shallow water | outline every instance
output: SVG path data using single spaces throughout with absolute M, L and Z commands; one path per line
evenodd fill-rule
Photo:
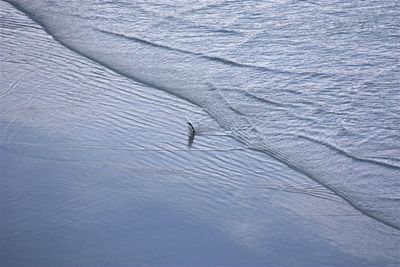
M 398 51 L 395 14 L 398 7 L 390 7 L 383 2 L 373 3 L 315 5 L 308 3 L 277 2 L 268 4 L 245 2 L 214 2 L 200 5 L 109 2 L 63 3 L 11 1 L 26 14 L 1 1 L 1 109 L 2 233 L 2 261 L 9 266 L 166 266 L 277 266 L 397 265 L 399 256 L 399 132 Z M 188 147 L 186 122 L 190 118 L 198 131 L 192 147 Z M 372 6 L 376 20 L 370 17 Z

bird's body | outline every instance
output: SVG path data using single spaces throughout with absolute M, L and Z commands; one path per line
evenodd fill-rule
M 192 146 L 194 139 L 196 133 L 194 128 L 192 124 L 190 122 L 186 122 L 188 123 L 189 134 L 188 135 L 188 144 L 189 148 Z
M 195 130 L 193 126 L 190 122 L 186 122 L 188 123 L 189 133 L 189 135 L 195 135 Z

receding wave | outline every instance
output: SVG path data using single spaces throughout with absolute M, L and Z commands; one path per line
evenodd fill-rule
M 93 30 L 96 31 L 132 41 L 141 43 L 145 45 L 149 45 L 158 48 L 167 49 L 165 50 L 175 51 L 199 57 L 217 62 L 225 65 L 237 67 L 248 68 L 257 70 L 265 72 L 273 72 L 273 73 L 290 75 L 299 76 L 328 77 L 332 74 L 313 72 L 297 72 L 286 70 L 277 69 L 269 68 L 262 66 L 253 65 L 244 63 L 236 62 L 230 59 L 214 56 L 209 55 L 192 51 L 185 50 L 149 41 L 142 38 L 137 37 L 129 35 L 129 36 L 121 33 L 108 31 L 106 30 L 94 28 Z

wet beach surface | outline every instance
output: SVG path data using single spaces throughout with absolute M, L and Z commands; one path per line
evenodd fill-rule
M 262 151 L 254 151 L 253 140 L 246 144 L 245 131 L 239 136 L 233 127 L 221 127 L 221 122 L 229 119 L 211 117 L 213 113 L 175 95 L 133 80 L 71 50 L 56 41 L 40 26 L 8 3 L 0 2 L 2 23 L 1 28 L 0 134 L 1 206 L 1 263 L 5 266 L 396 266 L 399 262 L 400 231 L 361 212 L 336 192 Z M 192 145 L 188 146 L 188 119 L 194 124 L 196 135 Z M 251 111 L 257 104 L 245 102 L 241 111 Z M 315 158 L 326 159 L 322 149 Z M 276 144 L 285 142 L 271 135 Z M 232 92 L 224 96 L 229 100 L 236 93 Z M 395 165 L 395 159 L 382 162 Z M 305 145 L 299 141 L 298 147 L 304 149 Z M 391 190 L 396 193 L 395 184 Z

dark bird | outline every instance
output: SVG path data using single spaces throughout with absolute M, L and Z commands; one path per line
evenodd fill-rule
M 189 134 L 188 135 L 188 146 L 191 147 L 194 141 L 194 139 L 196 132 L 193 126 L 190 122 L 186 122 L 188 123 Z

